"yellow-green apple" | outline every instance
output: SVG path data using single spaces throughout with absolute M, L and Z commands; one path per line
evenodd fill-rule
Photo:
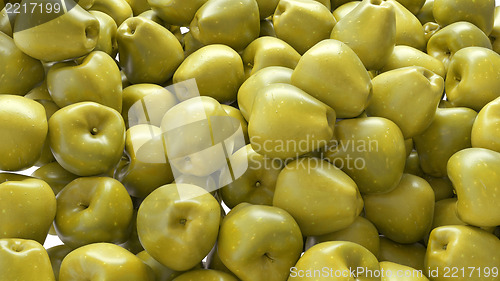
M 414 243 L 424 238 L 429 232 L 431 228 L 434 211 L 435 198 L 433 190 L 425 180 L 419 177 L 409 174 L 404 174 L 398 186 L 392 191 L 382 194 L 369 194 L 364 196 L 366 218 L 370 220 L 384 236 L 396 242 L 403 243 Z
M 312 235 L 322 235 L 343 229 L 352 224 L 363 209 L 363 201 L 355 183 L 350 177 L 341 170 L 323 159 L 305 157 L 288 163 L 280 173 L 277 180 L 273 201 L 273 206 L 281 208 L 285 210 L 292 215 L 297 222 L 303 235 L 307 236 Z
M 241 280 L 255 281 L 266 280 L 271 281 L 286 280 L 290 269 L 299 258 L 303 248 L 303 239 L 298 225 L 290 214 L 280 208 L 261 205 L 252 205 L 248 203 L 241 203 L 230 211 L 222 222 L 217 246 L 219 255 L 224 265 Z
M 16 179 L 0 183 L 0 238 L 14 238 L 31 239 L 43 244 L 56 214 L 56 202 L 54 193 L 48 184 L 42 180 L 29 178 L 24 180 Z
M 51 149 L 58 163 L 65 169 L 74 174 L 81 176 L 89 176 L 98 175 L 110 171 L 119 161 L 123 153 L 125 142 L 125 125 L 120 113 L 113 109 L 103 105 L 93 102 L 81 102 L 64 107 L 58 111 L 49 119 L 49 140 Z
M 78 248 L 67 255 L 63 260 L 60 268 L 59 281 L 74 281 L 95 280 L 118 281 L 154 281 L 155 277 L 151 268 L 140 259 L 131 253 L 117 245 L 106 243 L 95 243 Z
M 60 239 L 67 245 L 74 248 L 93 243 L 102 242 L 118 243 L 123 242 L 129 235 L 129 228 L 132 218 L 133 207 L 131 198 L 122 184 L 118 181 L 114 179 L 105 177 L 83 177 L 75 180 L 64 187 L 57 197 L 57 212 L 55 220 L 55 229 Z
M 32 240 L 16 239 L 0 239 L 0 269 L 0 280 L 5 281 L 53 281 L 55 280 L 49 257 L 42 245 L 37 242 Z
M 221 214 L 219 202 L 203 188 L 189 184 L 168 184 L 155 190 L 141 203 L 137 217 L 137 229 L 140 241 L 144 248 L 152 257 L 163 265 L 176 271 L 182 271 L 189 270 L 202 261 L 214 246 L 218 233 Z

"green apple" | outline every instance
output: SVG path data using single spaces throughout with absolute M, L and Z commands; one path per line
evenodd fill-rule
M 122 107 L 122 87 L 120 71 L 114 60 L 107 54 L 101 51 L 94 51 L 84 58 L 81 64 L 76 65 L 72 62 L 56 64 L 51 67 L 47 75 L 47 86 L 53 101 L 61 108 L 78 102 L 89 101 L 95 102 L 112 108 L 121 113 Z
M 248 125 L 248 130 L 250 141 L 254 150 L 258 153 L 270 158 L 293 158 L 316 150 L 325 147 L 328 141 L 333 137 L 334 125 L 336 118 L 335 110 L 298 88 L 292 85 L 279 83 L 275 83 L 262 88 L 255 97 Z
M 336 40 L 324 40 L 307 51 L 300 60 L 292 75 L 291 83 L 334 109 L 339 118 L 346 118 L 355 117 L 361 114 L 367 106 L 370 98 L 372 85 L 369 76 L 362 63 L 355 53 L 345 44 Z M 349 95 L 344 94 L 349 91 Z
M 219 255 L 223 263 L 241 280 L 255 281 L 266 280 L 272 281 L 285 280 L 289 273 L 290 268 L 294 265 L 299 258 L 303 248 L 303 239 L 299 227 L 291 215 L 277 207 L 241 203 L 230 211 L 228 215 L 224 218 L 221 225 L 217 247 Z
M 396 34 L 395 38 L 396 40 L 395 45 L 404 45 L 413 47 L 420 50 L 425 50 L 426 42 L 424 32 L 422 25 L 415 15 L 404 6 L 402 5 L 401 0 L 387 0 L 386 2 L 394 7 L 395 14 L 396 20 Z
M 5 172 L 1 172 L 0 175 L 0 183 L 3 183 L 9 181 L 21 181 L 26 179 L 30 179 L 33 177 L 23 175 L 21 174 Z
M 388 119 L 376 117 L 345 119 L 338 122 L 335 127 L 335 138 L 325 152 L 326 159 L 341 169 L 355 181 L 359 190 L 362 194 L 377 193 L 384 193 L 393 190 L 398 184 L 402 176 L 405 164 L 406 154 L 405 142 L 402 133 L 398 126 Z
M 447 164 L 450 157 L 455 153 L 465 148 L 471 147 L 471 131 L 476 118 L 477 113 L 472 109 L 460 107 L 454 108 L 438 108 L 435 115 L 434 119 L 426 130 L 420 135 L 413 137 L 420 161 L 420 165 L 423 171 L 427 174 L 436 177 L 447 177 Z
M 435 201 L 434 192 L 428 183 L 423 178 L 408 174 L 404 174 L 398 186 L 392 191 L 382 194 L 374 194 L 364 195 L 365 208 L 366 218 L 370 220 L 384 236 L 396 242 L 403 243 L 414 243 L 425 237 L 429 232 L 431 228 Z
M 7 13 L 7 10 L 3 8 L 5 7 L 4 0 L 0 0 L 0 32 L 2 32 L 6 35 L 12 38 L 13 34 L 13 27 L 15 22 L 16 14 L 14 13 Z
M 0 268 L 3 268 L 0 272 L 0 280 L 5 281 L 55 281 L 54 274 L 48 254 L 41 244 L 33 240 L 15 239 L 0 239 Z
M 190 55 L 184 60 L 175 72 L 173 78 L 173 83 L 176 83 L 191 79 L 195 79 L 198 87 L 199 93 L 192 93 L 184 98 L 177 97 L 182 101 L 193 96 L 209 96 L 214 98 L 221 103 L 229 103 L 236 100 L 236 95 L 240 86 L 244 80 L 244 69 L 242 60 L 238 53 L 229 47 L 221 44 L 216 44 L 207 46 L 201 48 Z
M 47 253 L 50 259 L 51 264 L 55 277 L 56 280 L 59 280 L 59 273 L 62 261 L 73 249 L 65 245 L 58 245 L 47 249 Z
M 45 240 L 56 214 L 56 203 L 55 196 L 50 187 L 46 182 L 36 179 L 13 179 L 0 184 L 0 222 L 0 238 L 13 238 L 32 239 L 42 244 Z
M 327 9 L 331 11 L 332 10 L 331 7 L 331 1 L 329 0 L 313 0 L 320 3 L 324 5 Z
M 332 10 L 334 10 L 340 6 L 348 2 L 351 2 L 348 0 L 331 0 L 331 6 Z
M 130 195 L 139 198 L 144 198 L 157 188 L 161 186 L 172 182 L 174 179 L 171 168 L 169 164 L 163 144 L 162 132 L 160 128 L 155 126 L 144 124 L 136 125 L 127 130 L 125 150 L 126 155 L 120 166 L 116 169 L 114 177 L 120 181 L 127 189 Z
M 14 39 L 0 31 L 0 59 L 2 63 L 0 66 L 0 93 L 4 94 L 19 95 L 24 95 L 44 79 L 45 74 L 41 62 L 23 53 L 15 44 Z
M 307 237 L 306 244 L 306 249 L 307 249 L 317 244 L 329 241 L 348 241 L 359 244 L 369 250 L 373 255 L 377 256 L 379 251 L 380 243 L 379 234 L 377 229 L 370 221 L 363 217 L 358 216 L 353 223 L 346 228 L 330 233 L 322 235 L 315 236 L 311 236 Z
M 352 280 L 361 281 L 381 281 L 380 276 L 373 273 L 380 270 L 379 264 L 376 257 L 368 250 L 362 246 L 353 242 L 341 241 L 331 241 L 318 244 L 309 249 L 304 253 L 295 266 L 290 268 L 290 274 L 288 281 L 300 280 L 299 281 L 313 280 L 317 281 L 330 280 L 348 281 Z
M 216 44 L 222 44 L 230 47 L 238 51 L 242 50 L 251 42 L 258 37 L 260 28 L 260 21 L 259 8 L 256 0 L 242 0 L 237 2 L 232 0 L 209 0 L 197 10 L 195 15 L 189 26 L 191 32 L 194 38 L 205 45 Z
M 35 100 L 43 106 L 45 110 L 47 120 L 49 120 L 52 115 L 58 110 L 61 109 L 51 100 L 46 84 L 46 79 L 41 85 L 35 88 L 26 95 L 25 97 Z M 40 157 L 34 166 L 42 166 L 49 163 L 56 161 L 51 151 L 49 143 L 48 138 L 46 138 L 42 150 Z M 47 94 L 47 96 L 44 95 Z
M 442 77 L 423 67 L 417 66 L 413 66 L 392 70 L 381 74 L 372 79 L 373 93 L 369 106 L 367 107 L 366 112 L 369 116 L 377 116 L 389 119 L 398 125 L 402 132 L 405 139 L 413 137 L 420 134 L 429 126 L 433 119 L 444 89 L 444 81 Z
M 459 21 L 467 21 L 472 23 L 479 27 L 485 34 L 489 35 L 493 27 L 494 19 L 495 0 L 480 0 L 476 1 L 460 0 L 435 0 L 433 6 L 433 15 L 436 22 L 442 26 L 446 26 Z
M 329 9 L 317 1 L 299 0 L 280 0 L 273 16 L 273 24 L 277 37 L 291 45 L 298 53 L 303 54 L 309 49 L 322 40 L 328 39 L 332 30 L 336 23 L 336 21 Z
M 107 172 L 113 168 L 119 161 L 122 155 L 125 144 L 125 125 L 120 113 L 113 109 L 103 105 L 93 102 L 82 102 L 70 105 L 57 111 L 49 120 L 49 140 L 51 149 L 58 163 L 65 169 L 74 174 L 81 176 L 89 176 L 96 175 Z
M 131 85 L 132 84 L 128 79 L 125 74 L 123 70 L 120 71 L 121 75 L 122 83 L 122 87 L 123 89 Z
M 413 150 L 407 158 L 406 161 L 404 172 L 405 173 L 411 174 L 420 177 L 424 177 L 424 173 L 420 165 L 419 156 L 417 151 Z
M 455 197 L 451 198 L 447 198 L 439 201 L 436 201 L 436 205 L 434 209 L 434 218 L 432 222 L 432 229 L 437 228 L 441 226 L 454 225 L 469 225 L 464 222 L 458 217 L 457 207 L 457 203 L 458 199 Z M 480 228 L 485 230 L 493 234 L 495 230 L 495 226 L 485 226 Z M 425 241 L 429 240 L 426 236 Z
M 413 139 L 409 138 L 410 139 L 405 139 L 405 143 L 406 157 L 408 158 L 410 155 L 414 150 L 414 146 Z
M 277 83 L 291 84 L 291 78 L 293 70 L 288 68 L 277 66 L 271 66 L 262 69 L 258 71 L 248 78 L 241 86 L 238 91 L 237 95 L 237 99 L 238 105 L 242 115 L 247 121 L 250 120 L 250 115 L 252 111 L 254 101 L 257 94 L 264 87 L 272 84 Z
M 99 35 L 96 46 L 94 51 L 102 51 L 106 53 L 112 57 L 116 57 L 118 51 L 118 47 L 116 39 L 118 26 L 117 25 L 113 18 L 106 14 L 102 12 L 98 11 L 89 11 L 99 22 Z
M 189 184 L 169 184 L 154 190 L 142 203 L 139 209 L 137 219 L 137 230 L 142 245 L 151 256 L 163 265 L 177 271 L 183 271 L 191 269 L 203 259 L 210 251 L 216 242 L 220 220 L 220 206 L 217 200 L 203 188 Z
M 119 26 L 127 19 L 133 16 L 133 12 L 127 0 L 91 0 L 91 6 L 84 7 L 88 10 L 100 11 L 110 16 L 115 21 L 117 26 Z
M 57 212 L 55 220 L 55 229 L 60 239 L 67 245 L 74 248 L 93 243 L 100 242 L 120 243 L 125 241 L 129 235 L 129 227 L 132 219 L 133 207 L 131 199 L 123 185 L 115 179 L 102 177 L 83 177 L 73 181 L 64 187 L 57 197 Z
M 142 17 L 153 21 L 170 30 L 171 25 L 170 25 L 163 20 L 159 15 L 159 13 L 151 9 L 148 10 L 143 12 L 138 15 L 135 16 L 140 17 Z M 138 0 L 141 1 L 146 1 L 147 3 L 147 0 Z M 127 0 L 129 1 L 131 0 Z
M 193 19 L 197 10 L 205 3 L 208 1 L 206 0 L 147 0 L 147 3 L 155 13 L 167 23 L 175 25 L 188 26 Z
M 211 269 L 212 269 L 224 272 L 236 277 L 236 275 L 227 268 L 222 261 L 219 254 L 217 243 L 216 244 L 209 255 L 207 257 L 206 264 L 206 268 Z
M 268 18 L 264 20 L 261 20 L 260 25 L 260 30 L 259 37 L 263 37 L 268 36 L 273 37 L 277 37 L 275 32 L 273 22 L 272 24 L 272 19 Z
M 471 143 L 472 147 L 486 148 L 500 153 L 500 142 L 499 142 L 497 126 L 500 121 L 498 115 L 500 104 L 500 98 L 496 98 L 496 99 L 490 102 L 482 108 L 477 115 L 472 127 L 471 138 Z
M 166 25 L 168 28 L 181 44 L 181 46 L 184 46 L 184 35 L 183 33 L 184 31 L 181 32 L 181 26 L 175 25 L 169 25 L 171 26 Z
M 423 2 L 425 2 L 418 13 L 416 13 L 416 15 L 419 20 L 422 24 L 423 25 L 429 22 L 435 22 L 435 20 L 433 14 L 433 10 L 434 0 L 427 0 Z
M 380 244 L 379 253 L 378 257 L 379 261 L 387 261 L 414 268 L 418 270 L 424 271 L 424 262 L 426 250 L 425 246 L 419 243 L 407 244 L 401 244 L 393 241 L 385 237 L 381 236 L 380 239 Z
M 279 174 L 273 199 L 273 206 L 279 207 L 290 213 L 297 222 L 304 236 L 315 235 L 321 235 L 344 229 L 353 223 L 363 208 L 363 201 L 355 183 L 352 179 L 341 170 L 328 162 L 317 158 L 311 158 L 305 157 L 288 163 L 284 169 Z
M 461 21 L 462 22 L 457 22 L 444 27 L 437 31 L 429 38 L 427 46 L 427 53 L 431 56 L 443 62 L 445 69 L 448 69 L 450 61 L 454 54 L 461 49 L 472 46 L 476 46 L 491 49 L 491 44 L 489 39 L 483 31 L 469 22 Z
M 182 47 L 180 43 L 177 39 L 169 30 L 153 21 L 143 17 L 134 17 L 126 20 L 117 30 L 117 39 L 120 59 L 119 63 L 130 82 L 134 84 L 143 83 L 164 83 L 172 77 L 175 71 L 184 59 L 184 55 Z M 156 42 L 151 45 L 151 41 Z M 147 53 L 147 58 L 143 55 Z
M 493 29 L 489 36 L 490 39 L 492 44 L 492 48 L 495 52 L 500 53 L 500 39 L 499 41 L 500 35 L 500 8 L 497 6 L 494 13 L 495 16 Z
M 0 95 L 0 142 L 2 145 L 0 148 L 0 170 L 15 171 L 29 168 L 35 164 L 40 157 L 46 139 L 48 127 L 46 115 L 44 107 L 39 103 L 28 98 L 12 95 Z
M 78 178 L 78 176 L 69 172 L 62 167 L 58 162 L 51 162 L 42 166 L 36 170 L 31 174 L 32 177 L 37 178 L 46 182 L 52 189 L 55 195 L 56 195 L 68 184 L 72 181 Z
M 454 189 L 452 184 L 449 178 L 447 177 L 433 177 L 428 175 L 424 175 L 423 178 L 427 181 L 434 191 L 435 196 L 435 200 L 436 202 L 442 200 L 442 199 L 451 198 L 454 196 Z
M 183 38 L 184 44 L 184 56 L 187 57 L 196 51 L 205 46 L 205 44 L 201 43 L 201 42 L 194 38 L 191 31 L 190 31 L 186 33 L 185 33 Z
M 424 5 L 427 1 L 425 0 L 396 0 L 400 3 L 413 14 L 417 15 L 420 12 Z
M 30 99 L 39 101 L 40 100 L 44 100 L 51 101 L 52 99 L 49 92 L 47 87 L 47 83 L 46 79 L 42 79 L 44 80 L 36 86 L 31 89 L 25 96 L 25 97 Z M 51 68 L 46 63 L 44 66 L 44 70 L 47 71 Z
M 67 60 L 83 56 L 91 52 L 95 47 L 97 43 L 99 35 L 99 21 L 92 15 L 86 11 L 79 5 L 72 5 L 71 9 L 64 10 L 60 1 L 56 0 L 24 0 L 20 3 L 26 7 L 40 6 L 43 8 L 37 9 L 19 9 L 19 13 L 16 17 L 13 36 L 14 41 L 17 47 L 26 54 L 36 59 L 49 62 Z M 58 12 L 55 8 L 52 13 L 48 13 L 48 10 L 43 7 L 50 3 L 54 7 L 57 3 L 60 8 Z
M 279 0 L 256 0 L 259 8 L 259 13 L 261 20 L 264 20 L 274 14 L 279 2 Z
M 143 251 L 135 255 L 139 258 L 153 270 L 155 276 L 155 280 L 158 281 L 170 281 L 174 280 L 177 276 L 181 275 L 183 272 L 176 271 L 169 268 L 163 265 L 156 260 L 152 257 L 145 251 Z
M 428 22 L 423 25 L 424 31 L 424 35 L 427 42 L 428 42 L 433 35 L 439 31 L 442 27 L 438 24 L 434 22 Z
M 343 4 L 332 11 L 332 13 L 335 18 L 337 22 L 339 21 L 354 9 L 361 1 L 348 1 L 347 3 Z
M 498 269 L 500 266 L 500 261 L 497 254 L 500 250 L 500 240 L 492 234 L 480 229 L 470 226 L 444 226 L 436 228 L 431 232 L 425 258 L 425 265 L 428 269 L 430 274 L 430 279 L 434 281 L 441 281 L 445 280 L 458 281 L 466 280 L 489 281 L 498 280 Z
M 147 0 L 126 0 L 132 9 L 134 17 L 142 13 L 147 11 L 151 11 L 151 9 L 150 5 Z
M 396 13 L 393 5 L 387 1 L 371 0 L 364 0 L 337 23 L 333 29 L 330 38 L 338 40 L 343 42 L 355 52 L 368 70 L 378 70 L 384 66 L 393 51 L 396 41 Z
M 123 108 L 122 115 L 128 129 L 139 124 L 147 124 L 159 127 L 163 117 L 168 110 L 179 102 L 173 93 L 165 88 L 154 84 L 134 84 L 123 89 Z
M 59 281 L 76 281 L 93 280 L 120 281 L 154 281 L 155 277 L 153 272 L 149 266 L 142 262 L 143 261 L 126 250 L 116 245 L 107 243 L 95 243 L 78 248 L 67 255 L 63 260 L 60 268 Z
M 463 106 L 468 107 L 478 111 L 485 105 L 499 96 L 500 80 L 500 55 L 490 49 L 479 47 L 467 47 L 455 53 L 450 62 L 445 83 L 445 89 L 448 99 L 454 107 Z
M 234 152 L 238 150 L 247 144 L 250 143 L 248 133 L 248 124 L 246 120 L 239 109 L 234 106 L 232 106 L 223 104 L 221 105 L 228 115 L 233 118 L 239 121 L 240 125 L 239 129 L 237 129 L 237 133 L 240 133 L 240 129 L 243 136 L 244 139 L 234 137 L 234 142 L 235 140 L 233 151 Z
M 272 66 L 281 66 L 294 69 L 301 57 L 297 51 L 287 43 L 279 38 L 264 36 L 255 40 L 246 47 L 242 54 L 243 64 L 244 64 L 245 76 L 247 78 L 264 68 Z
M 458 198 L 448 198 L 436 202 L 435 206 L 434 217 L 432 227 L 434 229 L 441 226 L 456 225 L 468 225 L 461 220 L 458 216 L 457 211 L 457 204 Z
M 223 169 L 221 176 L 221 180 L 228 179 L 229 183 L 223 182 L 221 184 L 222 188 L 220 193 L 223 201 L 229 208 L 233 208 L 240 203 L 245 202 L 253 204 L 266 205 L 272 205 L 276 183 L 279 174 L 283 167 L 283 162 L 268 158 L 255 152 L 250 144 L 235 152 L 230 158 L 232 171 L 229 169 Z M 243 174 L 232 182 L 230 172 Z
M 424 67 L 436 74 L 440 76 L 444 79 L 446 76 L 446 71 L 443 62 L 419 50 L 409 46 L 399 45 L 401 46 L 395 46 L 394 50 L 384 67 L 379 71 L 384 72 L 410 66 L 419 66 Z
M 127 239 L 124 243 L 118 245 L 136 255 L 141 252 L 145 250 L 144 249 L 140 242 L 137 231 L 137 209 L 142 201 L 143 200 L 139 199 L 132 197 L 132 199 L 134 206 L 132 218 L 131 223 L 129 226 L 129 235 Z
M 460 219 L 468 224 L 476 226 L 496 226 L 500 225 L 500 191 L 497 185 L 499 179 L 498 170 L 500 167 L 500 153 L 486 149 L 480 148 L 467 148 L 456 153 L 449 159 L 447 167 L 449 177 L 453 184 L 458 198 L 457 207 L 457 213 Z

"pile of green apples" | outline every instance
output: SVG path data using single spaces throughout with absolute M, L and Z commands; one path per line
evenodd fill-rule
M 341 280 L 360 281 L 499 281 L 500 263 L 500 11 L 493 0 L 168 0 L 0 0 L 0 255 L 0 281 L 301 281 Z M 64 245 L 43 248 L 47 235 L 57 235 Z

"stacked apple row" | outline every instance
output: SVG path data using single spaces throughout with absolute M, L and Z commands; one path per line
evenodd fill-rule
M 500 264 L 500 146 L 498 114 L 500 102 L 500 11 L 491 0 L 366 0 L 360 1 L 264 0 L 108 0 L 62 1 L 22 0 L 18 9 L 5 5 L 0 15 L 0 144 L 0 169 L 10 172 L 0 174 L 0 281 L 7 280 L 216 280 L 220 281 L 305 280 L 498 280 Z M 42 246 L 48 234 L 57 235 L 65 244 L 45 250 Z M 65 5 L 61 13 L 49 12 L 47 3 Z M 18 171 L 39 166 L 31 176 L 19 175 Z M 190 27 L 184 35 L 179 27 Z M 226 215 L 223 204 L 232 210 Z

